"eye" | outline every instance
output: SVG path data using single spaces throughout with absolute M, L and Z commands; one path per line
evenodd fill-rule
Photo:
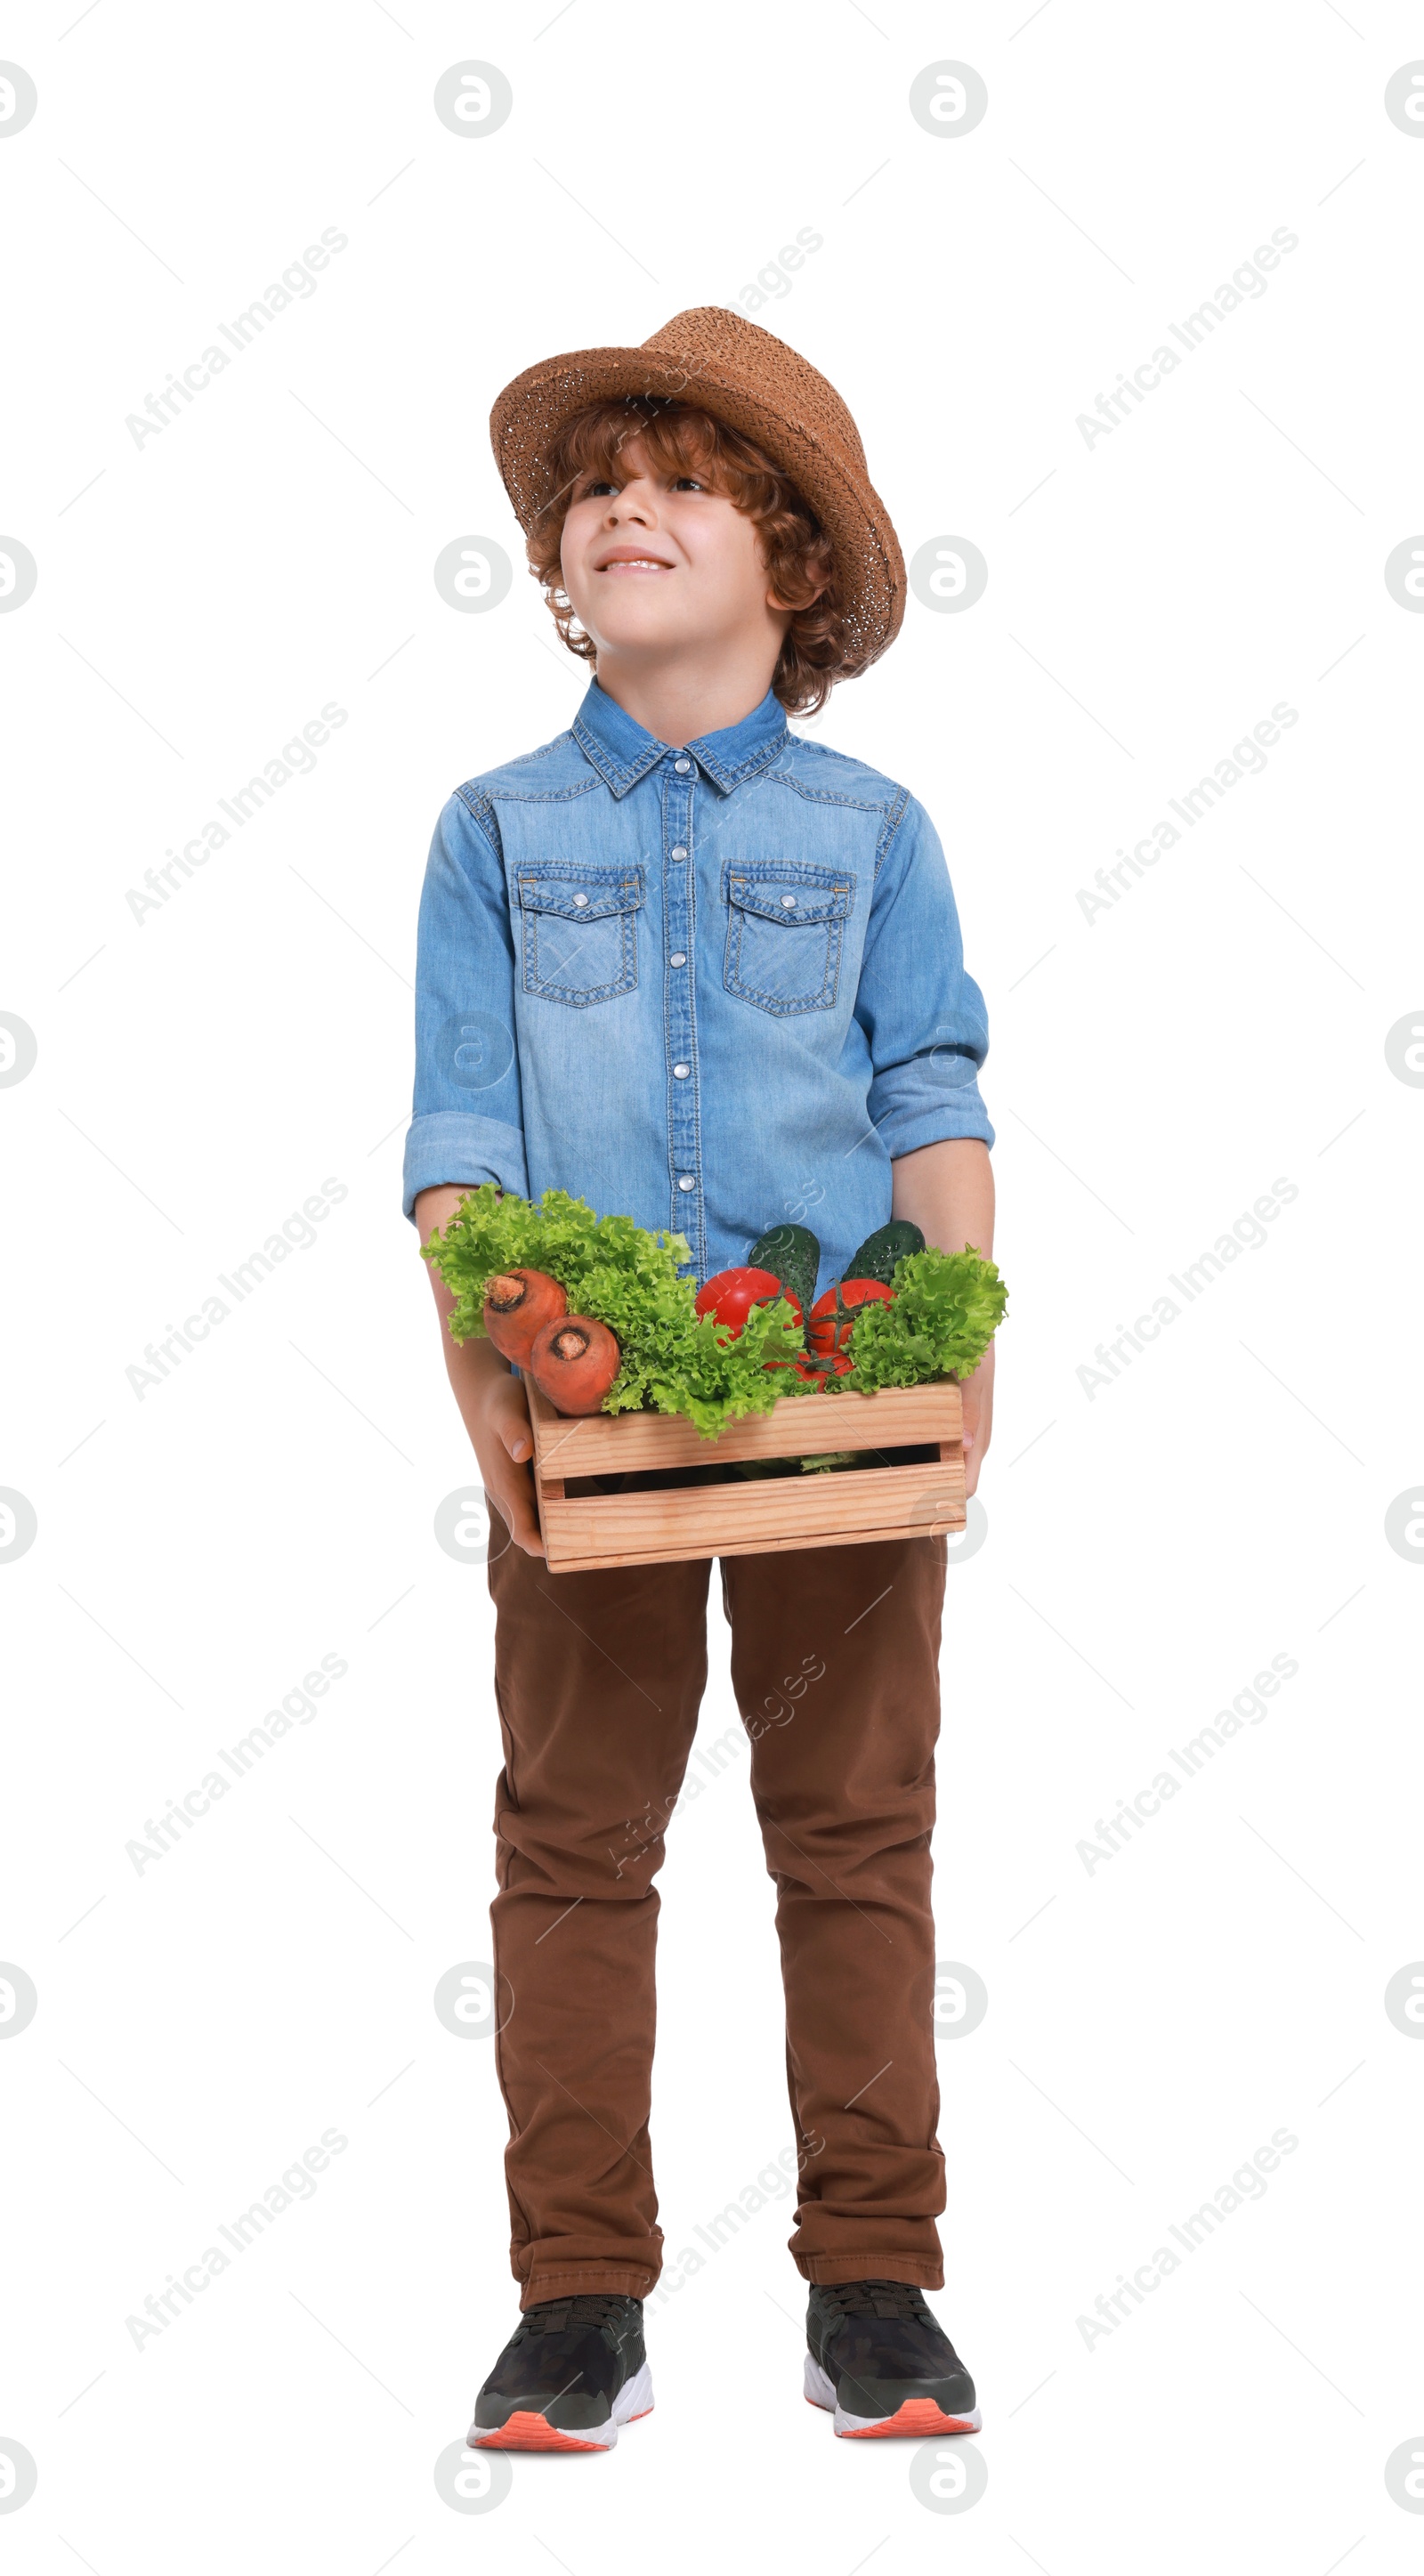
M 579 499 L 602 496 L 616 491 L 617 487 L 611 480 L 594 480 L 588 481 L 580 486 L 577 495 Z
M 702 480 L 690 475 L 686 475 L 674 479 L 670 486 L 672 490 L 686 490 L 704 492 L 709 488 Z

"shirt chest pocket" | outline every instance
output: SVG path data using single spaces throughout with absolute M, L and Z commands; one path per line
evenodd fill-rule
M 741 865 L 729 862 L 723 880 L 729 914 L 723 980 L 728 993 L 777 1016 L 833 1007 L 838 996 L 845 922 L 854 902 L 854 874 L 800 862 L 787 861 Z
M 521 871 L 517 879 L 521 914 L 523 987 L 526 992 L 576 1008 L 602 1003 L 635 989 L 638 980 L 637 917 L 645 898 L 642 867 L 614 868 L 552 863 Z

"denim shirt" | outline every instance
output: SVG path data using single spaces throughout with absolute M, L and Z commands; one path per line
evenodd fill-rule
M 696 1279 L 744 1261 L 756 1235 L 780 1220 L 809 1224 L 821 1242 L 823 1286 L 891 1213 L 891 1161 L 941 1138 L 994 1138 L 975 1079 L 988 1047 L 983 996 L 964 968 L 956 908 L 942 851 L 930 818 L 906 790 L 859 761 L 791 732 L 771 693 L 739 723 L 671 748 L 634 721 L 593 681 L 569 731 L 459 787 L 436 823 L 419 915 L 414 1112 L 405 1149 L 404 1212 L 427 1186 L 489 1182 L 531 1198 L 558 1186 L 605 1213 L 685 1235 Z

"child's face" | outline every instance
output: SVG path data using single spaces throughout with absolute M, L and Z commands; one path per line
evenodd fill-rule
M 778 647 L 791 613 L 775 605 L 753 520 L 696 476 L 654 466 L 636 437 L 623 447 L 606 480 L 591 471 L 578 476 L 563 528 L 561 550 L 562 581 L 580 622 L 602 654 L 625 662 L 683 653 L 690 647 L 726 648 L 763 635 Z

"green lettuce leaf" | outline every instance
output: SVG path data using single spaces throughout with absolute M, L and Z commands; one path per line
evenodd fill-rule
M 907 1387 L 953 1376 L 962 1379 L 979 1365 L 1007 1308 L 1007 1291 L 996 1266 L 968 1248 L 950 1255 L 932 1247 L 903 1257 L 894 1268 L 892 1302 L 867 1304 L 858 1311 L 848 1348 L 856 1366 L 845 1379 L 827 1379 L 828 1390 L 870 1393 L 885 1387 Z
M 770 1412 L 779 1395 L 813 1392 L 789 1367 L 769 1368 L 767 1361 L 794 1359 L 803 1346 L 792 1308 L 784 1298 L 754 1311 L 738 1339 L 714 1318 L 696 1316 L 696 1282 L 680 1272 L 691 1251 L 682 1233 L 650 1232 L 622 1215 L 598 1218 L 585 1202 L 556 1189 L 545 1192 L 537 1205 L 485 1183 L 467 1194 L 442 1233 L 437 1231 L 423 1250 L 457 1300 L 448 1328 L 457 1341 L 484 1334 L 482 1311 L 489 1278 L 516 1266 L 546 1271 L 566 1288 L 570 1310 L 604 1322 L 618 1338 L 623 1362 L 602 1409 L 610 1413 L 647 1408 L 683 1415 L 707 1438 L 741 1415 Z

